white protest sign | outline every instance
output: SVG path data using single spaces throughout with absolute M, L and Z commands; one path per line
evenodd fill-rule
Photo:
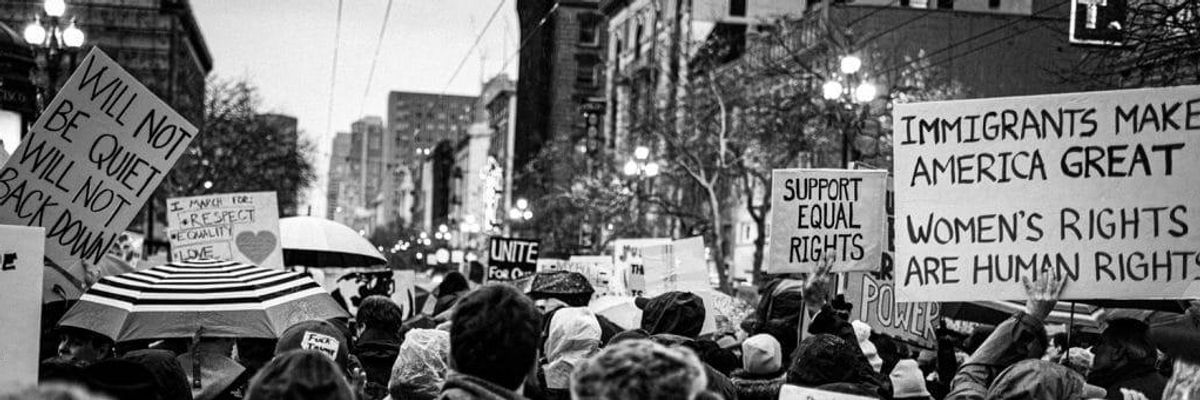
M 799 169 L 773 170 L 772 183 L 771 229 L 768 273 L 805 273 L 813 271 L 819 261 L 825 257 L 834 257 L 833 272 L 878 270 L 886 238 L 884 207 L 886 192 L 887 171 Z
M 674 241 L 668 244 L 645 247 L 642 252 L 644 264 L 646 296 L 655 296 L 672 291 L 694 291 L 710 289 L 703 237 L 693 237 Z
M 168 199 L 167 204 L 167 221 L 170 228 L 167 233 L 171 244 L 172 258 L 178 260 L 202 258 L 229 260 L 258 265 L 270 268 L 283 268 L 282 247 L 280 241 L 278 208 L 276 192 L 253 192 L 249 193 L 232 193 Z
M 401 308 L 405 319 L 415 316 L 417 312 L 415 281 L 416 282 L 415 270 L 366 269 L 360 268 L 312 268 L 307 271 L 330 293 L 334 300 L 352 315 L 357 315 L 358 308 L 367 297 L 374 295 L 388 297 Z
M 578 272 L 588 278 L 594 289 L 596 296 L 604 296 L 610 294 L 612 289 L 610 285 L 613 274 L 613 262 L 612 257 L 606 256 L 573 256 L 562 266 L 562 270 Z
M 38 381 L 39 347 L 41 317 L 44 244 L 44 228 L 38 227 L 0 226 L 0 304 L 4 305 L 0 310 L 0 352 L 0 364 L 6 371 L 0 375 L 0 388 L 19 388 L 36 385 Z
M 894 119 L 896 194 L 896 282 L 899 301 L 963 301 L 1024 299 L 1021 278 L 1035 278 L 1046 271 L 1068 278 L 1064 299 L 1159 299 L 1200 297 L 1200 144 L 1200 86 L 1193 86 L 896 105 Z
M 641 238 L 639 239 L 617 239 L 613 241 L 614 250 L 613 257 L 615 289 L 615 294 L 634 296 L 642 296 L 646 289 L 645 270 L 641 251 L 646 247 L 671 243 L 671 238 Z
M 788 384 L 783 384 L 780 389 L 779 400 L 868 400 L 873 398 L 847 394 L 797 386 Z
M 876 277 L 873 273 L 855 272 L 847 274 L 847 281 L 846 299 L 855 306 L 850 319 L 856 319 L 864 322 L 871 326 L 875 332 L 883 333 L 924 347 L 931 348 L 936 345 L 936 331 L 940 317 L 940 302 L 919 302 L 897 303 L 893 280 Z
M 0 172 L 0 224 L 39 226 L 46 228 L 45 256 L 53 263 L 46 274 L 45 291 L 69 298 L 76 298 L 88 284 L 81 260 L 98 263 L 136 215 L 145 201 L 155 190 L 197 133 L 193 126 L 97 48 L 93 48 L 49 104 Z

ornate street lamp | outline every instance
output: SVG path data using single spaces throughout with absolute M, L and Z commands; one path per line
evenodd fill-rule
M 839 60 L 839 69 L 840 75 L 834 80 L 827 81 L 822 87 L 822 93 L 824 98 L 829 101 L 838 103 L 851 111 L 857 112 L 858 107 L 866 104 L 878 98 L 878 91 L 875 85 L 861 77 L 859 73 L 863 65 L 862 59 L 853 55 L 846 55 Z M 847 126 L 842 132 L 841 160 L 842 168 L 849 166 L 851 126 Z M 846 81 L 846 86 L 841 82 Z
M 40 102 L 42 107 L 56 95 L 64 55 L 69 55 L 73 58 L 77 50 L 82 47 L 85 41 L 85 33 L 77 26 L 75 17 L 65 18 L 67 5 L 64 0 L 46 0 L 43 5 L 43 12 L 35 16 L 33 21 L 24 28 L 23 35 L 25 41 L 31 46 L 35 53 L 45 59 L 44 73 L 48 76 L 43 88 L 43 98 Z

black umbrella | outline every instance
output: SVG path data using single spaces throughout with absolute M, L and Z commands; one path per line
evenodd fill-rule
M 588 305 L 595 290 L 589 280 L 580 273 L 571 271 L 539 272 L 525 283 L 519 286 L 534 300 L 551 298 L 557 299 L 573 307 L 583 307 Z

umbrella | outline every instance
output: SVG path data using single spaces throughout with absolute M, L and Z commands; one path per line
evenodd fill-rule
M 387 264 L 387 259 L 366 239 L 349 227 L 330 220 L 313 217 L 300 216 L 279 219 L 282 246 L 285 264 L 290 266 L 327 267 L 365 267 Z
M 1046 324 L 1075 326 L 1083 328 L 1088 331 L 1099 332 L 1107 321 L 1116 318 L 1130 318 L 1140 320 L 1150 325 L 1156 325 L 1171 321 L 1178 317 L 1179 313 L 1164 312 L 1155 310 L 1124 308 L 1105 308 L 1090 304 L 1059 301 L 1046 319 Z M 968 303 L 943 303 L 941 313 L 944 317 L 993 325 L 997 325 L 1015 313 L 1024 310 L 1024 303 L 1016 301 L 980 301 Z
M 136 272 L 105 277 L 91 287 L 64 316 L 58 324 L 97 332 L 119 342 L 140 339 L 175 338 L 193 337 L 200 329 L 205 337 L 275 338 L 293 324 L 304 321 L 349 317 L 346 313 L 322 287 L 304 274 L 265 268 L 241 263 L 209 260 L 195 260 L 168 264 Z
M 533 299 L 556 298 L 573 307 L 587 306 L 595 291 L 590 281 L 581 273 L 570 271 L 539 272 L 526 282 L 522 282 L 522 289 Z

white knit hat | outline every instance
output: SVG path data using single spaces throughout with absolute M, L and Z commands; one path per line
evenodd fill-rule
M 899 361 L 889 376 L 893 386 L 893 398 L 898 400 L 902 399 L 921 398 L 930 398 L 931 396 L 927 389 L 923 374 L 915 360 L 909 359 L 905 359 Z
M 746 339 L 742 344 L 743 369 L 752 374 L 761 375 L 774 374 L 779 372 L 782 367 L 782 355 L 781 344 L 773 336 L 765 334 L 758 334 Z

